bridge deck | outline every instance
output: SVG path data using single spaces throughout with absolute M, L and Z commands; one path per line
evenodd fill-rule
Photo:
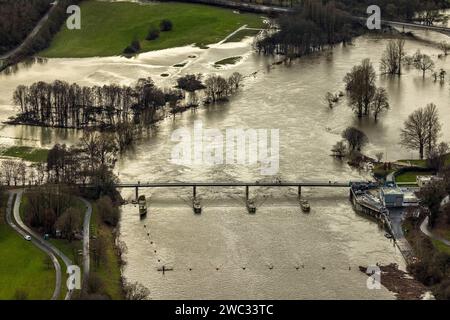
M 148 187 L 152 188 L 171 187 L 240 187 L 303 187 L 301 186 L 308 187 L 349 187 L 353 183 L 368 183 L 366 182 L 357 182 L 359 181 L 351 182 L 316 182 L 312 181 L 310 182 L 166 182 L 132 183 L 121 183 L 115 184 L 115 187 L 120 188 L 133 188 L 137 187 L 142 188 Z

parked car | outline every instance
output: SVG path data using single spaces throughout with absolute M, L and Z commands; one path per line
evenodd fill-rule
M 25 240 L 30 241 L 32 240 L 30 239 L 32 239 L 30 235 L 25 235 L 24 238 Z

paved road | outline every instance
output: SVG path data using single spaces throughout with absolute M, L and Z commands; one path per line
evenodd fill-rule
M 41 19 L 32 31 L 19 46 L 12 50 L 2 55 L 0 55 L 0 60 L 8 59 L 9 58 L 20 52 L 31 39 L 36 36 L 43 26 L 48 19 L 50 14 L 54 11 L 58 4 L 58 0 L 56 0 L 52 6 L 48 11 Z
M 23 189 L 16 192 L 16 199 L 13 210 L 14 218 L 21 229 L 22 229 L 28 234 L 37 242 L 42 246 L 46 248 L 46 251 L 52 252 L 56 256 L 62 259 L 67 268 L 68 266 L 72 265 L 72 261 L 63 253 L 57 248 L 53 245 L 47 241 L 46 241 L 38 234 L 26 225 L 22 220 L 20 216 L 20 204 L 23 193 Z M 72 293 L 71 291 L 67 291 L 65 298 L 66 300 L 70 300 Z
M 86 199 L 80 198 L 86 206 L 86 210 L 84 219 L 83 228 L 83 288 L 87 285 L 89 277 L 90 269 L 90 253 L 89 255 L 90 249 L 90 223 L 92 212 L 92 208 L 91 204 Z
M 56 276 L 55 285 L 55 289 L 51 298 L 53 300 L 58 300 L 60 295 L 61 289 L 61 282 L 62 280 L 61 267 L 58 260 L 53 252 L 43 245 L 39 239 L 32 237 L 31 242 L 37 247 L 48 255 L 49 255 L 53 262 L 55 268 Z M 6 218 L 7 222 L 21 237 L 25 237 L 25 236 L 30 234 L 16 224 L 13 220 L 12 215 L 13 199 L 15 195 L 17 195 L 18 191 L 10 191 L 9 196 L 7 207 Z M 14 210 L 18 209 L 17 200 L 14 204 Z
M 448 246 L 450 246 L 450 241 L 447 240 L 436 235 L 429 229 L 429 225 L 428 224 L 429 219 L 430 218 L 426 217 L 420 226 L 420 229 L 424 234 L 432 239 L 437 240 L 443 243 Z

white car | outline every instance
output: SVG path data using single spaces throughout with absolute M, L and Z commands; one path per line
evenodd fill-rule
M 24 238 L 25 240 L 30 241 L 32 240 L 30 239 L 32 239 L 30 235 L 25 235 Z

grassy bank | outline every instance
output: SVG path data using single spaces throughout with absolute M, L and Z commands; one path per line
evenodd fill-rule
M 53 40 L 50 47 L 39 54 L 46 57 L 84 57 L 120 55 L 133 39 L 139 40 L 141 45 L 141 52 L 156 50 L 193 44 L 200 46 L 218 42 L 242 25 L 259 28 L 263 26 L 261 17 L 255 14 L 237 14 L 229 9 L 197 4 L 177 3 L 151 3 L 143 5 L 134 3 L 118 2 L 113 3 L 93 1 L 83 1 L 81 5 L 82 23 L 80 30 L 68 30 L 65 25 Z M 168 19 L 173 22 L 173 30 L 166 32 L 161 32 L 158 39 L 150 41 L 145 40 L 150 27 L 158 27 L 162 19 Z M 243 33 L 242 38 L 247 34 Z
M 426 176 L 435 174 L 435 171 L 410 171 L 399 174 L 396 178 L 396 182 L 405 184 L 406 183 L 413 185 L 416 184 L 417 178 L 419 176 Z
M 123 299 L 123 293 L 121 279 L 121 262 L 119 257 L 115 248 L 115 236 L 111 227 L 102 222 L 97 206 L 92 203 L 93 209 L 91 224 L 91 234 L 96 238 L 103 237 L 106 241 L 106 250 L 103 262 L 97 267 L 94 262 L 91 255 L 91 274 L 95 274 L 100 279 L 103 286 L 101 294 L 102 293 L 114 300 L 119 300 Z
M 407 218 L 402 224 L 403 231 L 407 240 L 412 247 L 418 259 L 417 262 L 408 266 L 408 271 L 418 280 L 430 288 L 437 299 L 449 299 L 450 295 L 448 279 L 449 273 L 446 263 L 450 257 L 450 248 L 440 241 L 431 239 L 425 235 L 420 230 L 420 225 L 422 221 L 410 218 Z
M 11 228 L 5 221 L 5 213 L 7 200 L 6 195 L 0 198 L 1 203 L 0 208 L 0 300 L 10 299 L 14 299 L 16 291 L 20 290 L 24 292 L 28 299 L 35 299 L 39 300 L 50 299 L 54 291 L 55 279 L 55 271 L 52 263 L 48 268 L 46 263 L 47 255 L 37 248 L 30 242 L 26 241 Z
M 1 150 L 0 151 L 0 156 L 5 156 L 18 158 L 22 159 L 26 161 L 35 162 L 44 162 L 47 160 L 47 156 L 49 151 L 48 149 L 44 149 L 36 148 L 25 146 L 14 146 Z
M 260 31 L 259 30 L 251 29 L 243 29 L 233 35 L 226 40 L 225 43 L 234 42 L 240 42 L 243 38 L 256 36 Z

